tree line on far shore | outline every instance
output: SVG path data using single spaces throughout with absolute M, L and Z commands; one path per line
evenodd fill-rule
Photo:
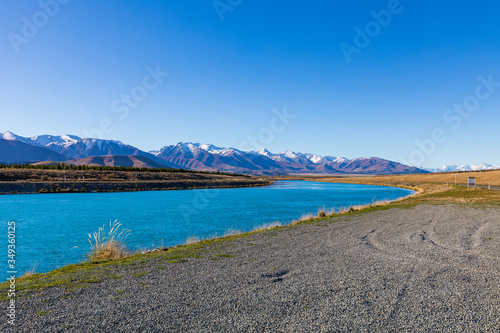
M 69 170 L 74 171 L 78 170 L 93 171 L 113 171 L 136 172 L 165 172 L 188 173 L 223 175 L 238 176 L 248 176 L 246 175 L 220 172 L 220 171 L 213 172 L 207 171 L 199 171 L 177 168 L 157 168 L 135 167 L 113 166 L 78 165 L 74 165 L 62 163 L 57 163 L 53 165 L 36 165 L 26 163 L 22 164 L 0 164 L 0 169 L 29 169 L 52 170 Z

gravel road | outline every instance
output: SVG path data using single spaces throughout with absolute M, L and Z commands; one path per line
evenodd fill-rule
M 256 234 L 220 245 L 200 258 L 191 258 L 187 261 L 171 264 L 160 258 L 136 265 L 116 267 L 114 272 L 124 278 L 107 280 L 72 292 L 54 286 L 17 302 L 17 332 L 306 332 L 500 332 L 500 209 L 454 205 L 421 205 L 414 208 L 383 210 L 360 214 L 351 214 L 320 222 Z M 0 327 L 1 332 L 9 331 L 9 326 L 4 320 Z

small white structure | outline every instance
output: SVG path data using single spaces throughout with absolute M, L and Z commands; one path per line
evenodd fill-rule
M 473 184 L 474 188 L 476 188 L 476 178 L 474 177 L 468 177 L 468 190 Z

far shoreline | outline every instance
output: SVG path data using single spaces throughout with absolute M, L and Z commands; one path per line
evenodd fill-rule
M 235 180 L 231 181 L 203 182 L 204 181 L 192 182 L 162 182 L 157 181 L 115 182 L 111 181 L 105 182 L 97 182 L 93 181 L 85 182 L 0 182 L 0 195 L 32 194 L 79 193 L 106 193 L 127 192 L 150 191 L 164 191 L 225 188 L 238 188 L 268 186 L 273 184 L 273 181 L 255 180 L 241 181 Z
M 183 170 L 140 169 L 126 168 L 113 168 L 102 170 L 90 167 L 88 169 L 76 170 L 71 169 L 67 170 L 34 168 L 0 168 L 0 194 L 6 195 L 11 194 L 75 193 L 135 192 L 140 191 L 181 190 L 194 189 L 250 187 L 271 185 L 273 181 L 268 178 L 244 175 L 213 172 L 199 172 Z

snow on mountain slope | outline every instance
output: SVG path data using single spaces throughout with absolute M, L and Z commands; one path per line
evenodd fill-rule
M 262 155 L 268 157 L 272 156 L 273 154 L 271 152 L 264 148 L 260 148 L 262 149 L 258 149 L 254 151 L 256 153 L 260 155 Z
M 332 162 L 337 163 L 344 163 L 349 161 L 350 160 L 343 157 L 337 157 L 329 156 L 325 156 L 324 158 Z
M 425 168 L 423 169 L 433 173 L 437 172 L 445 172 L 466 171 L 472 171 L 487 170 L 500 169 L 500 165 L 495 165 L 484 163 L 477 165 L 445 165 L 439 168 Z
M 156 156 L 172 163 L 185 167 L 197 170 L 216 170 L 245 173 L 281 174 L 294 173 L 361 173 L 371 174 L 404 173 L 421 173 L 426 171 L 394 162 L 372 157 L 349 160 L 343 157 L 319 156 L 321 155 L 299 153 L 288 150 L 281 153 L 274 154 L 265 149 L 258 149 L 254 151 L 243 151 L 233 148 L 224 148 L 206 144 L 180 142 L 176 145 L 166 146 L 154 152 Z
M 15 134 L 11 132 L 6 132 L 1 134 L 2 138 L 8 140 L 13 140 L 22 142 L 33 146 L 44 147 L 49 149 L 53 151 L 60 152 L 70 146 L 74 144 L 81 139 L 79 137 L 71 135 L 54 136 L 52 135 L 41 135 L 30 137 L 23 137 Z
M 311 162 L 315 163 L 319 163 L 323 158 L 323 157 L 318 155 L 312 154 L 306 154 L 306 158 L 310 160 Z
M 139 149 L 116 140 L 105 140 L 88 138 L 82 139 L 73 135 L 63 135 L 59 136 L 47 135 L 43 135 L 35 136 L 30 138 L 17 135 L 11 132 L 0 133 L 0 138 L 7 140 L 19 142 L 26 144 L 33 147 L 41 147 L 63 155 L 65 157 L 57 157 L 61 160 L 107 155 L 129 155 L 144 156 L 152 160 L 156 163 L 161 164 L 166 167 L 178 167 Z M 2 156 L 2 152 L 0 152 L 0 158 L 8 158 L 8 156 Z M 56 156 L 47 155 L 54 159 Z
M 36 146 L 25 143 L 19 140 L 9 140 L 0 138 L 0 163 L 34 163 L 44 161 L 64 161 L 68 159 L 63 155 L 43 147 Z
M 21 137 L 11 132 L 8 131 L 1 134 L 1 138 L 2 138 L 6 140 L 11 140 L 23 141 L 23 137 Z

